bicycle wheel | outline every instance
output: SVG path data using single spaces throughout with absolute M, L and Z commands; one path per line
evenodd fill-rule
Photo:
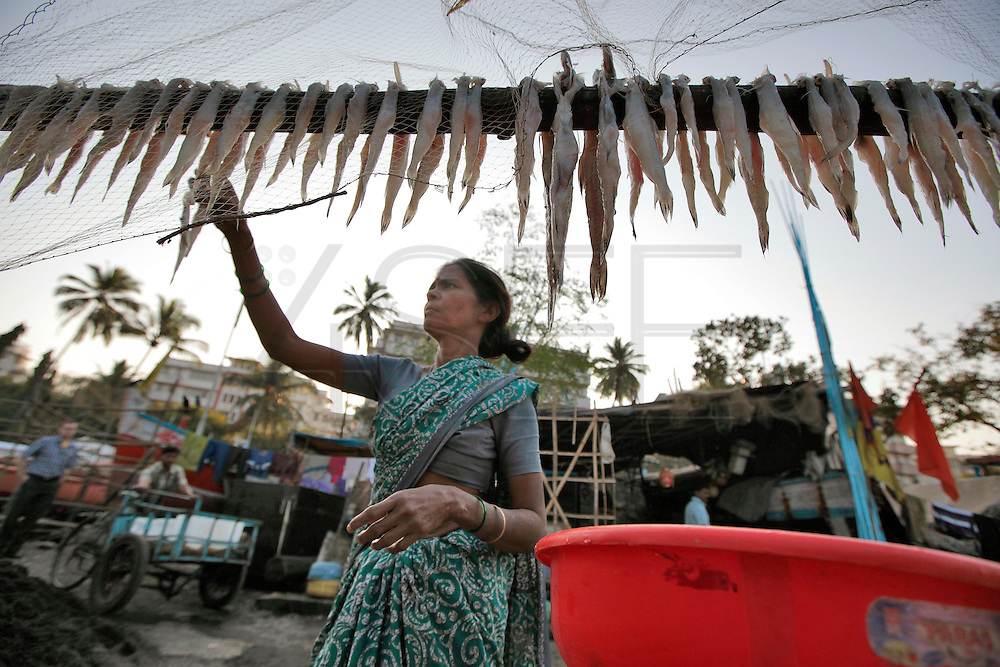
M 199 580 L 199 593 L 205 607 L 212 609 L 220 609 L 233 600 L 243 585 L 250 564 L 241 565 L 226 563 L 207 563 L 203 565 Z
M 93 572 L 89 595 L 90 606 L 96 613 L 111 613 L 123 607 L 134 595 L 140 586 L 149 562 L 150 550 L 147 541 L 136 535 L 124 534 L 115 538 L 107 550 L 103 552 Z
M 50 580 L 54 587 L 65 590 L 73 589 L 89 577 L 101 554 L 108 532 L 106 522 L 100 520 L 81 523 L 65 535 L 58 546 L 52 563 Z

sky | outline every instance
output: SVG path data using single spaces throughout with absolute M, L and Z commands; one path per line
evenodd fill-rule
M 701 189 L 698 194 L 699 228 L 695 229 L 686 209 L 676 160 L 668 165 L 667 176 L 676 198 L 675 213 L 668 224 L 653 207 L 651 188 L 645 188 L 635 220 L 637 239 L 631 237 L 627 215 L 628 185 L 623 174 L 616 227 L 609 255 L 609 290 L 605 306 L 592 312 L 596 333 L 572 341 L 599 354 L 615 335 L 633 343 L 652 371 L 642 379 L 641 401 L 651 401 L 661 392 L 694 388 L 691 331 L 713 320 L 750 315 L 786 319 L 795 358 L 820 356 L 801 269 L 776 201 L 787 189 L 767 139 L 765 161 L 771 192 L 769 251 L 762 253 L 742 182 L 734 184 L 727 200 L 727 217 L 717 216 Z M 824 311 L 838 365 L 867 370 L 877 356 L 896 354 L 913 341 L 907 331 L 923 322 L 930 333 L 949 337 L 960 324 L 971 324 L 984 304 L 1000 299 L 1000 233 L 982 196 L 970 191 L 969 200 L 980 233 L 976 235 L 956 209 L 946 210 L 947 246 L 926 209 L 922 226 L 897 192 L 894 197 L 904 224 L 902 234 L 892 223 L 866 169 L 858 163 L 860 243 L 853 238 L 825 192 L 813 181 L 822 209 L 795 208 L 803 223 L 816 293 Z M 333 312 L 348 285 L 362 286 L 366 274 L 386 283 L 405 319 L 417 321 L 433 271 L 448 257 L 478 254 L 483 240 L 475 220 L 483 210 L 515 202 L 514 188 L 476 195 L 460 215 L 439 191 L 428 191 L 416 221 L 402 230 L 397 220 L 384 235 L 379 230 L 384 178 L 374 177 L 364 206 L 348 228 L 343 223 L 351 202 L 336 201 L 330 219 L 317 206 L 256 220 L 251 224 L 274 294 L 303 338 L 355 351 L 353 341 L 342 341 Z M 203 324 L 192 336 L 209 344 L 201 360 L 218 364 L 224 356 L 260 357 L 262 349 L 246 317 L 232 330 L 241 300 L 220 233 L 206 229 L 171 283 L 178 244 L 158 245 L 150 235 L 0 272 L 0 332 L 23 322 L 29 331 L 21 338 L 36 361 L 47 349 L 61 349 L 76 330 L 73 322 L 61 327 L 53 293 L 61 275 L 86 275 L 86 264 L 123 267 L 143 282 L 143 301 L 155 306 L 156 295 L 180 299 Z M 670 73 L 687 73 L 696 83 L 704 76 L 739 76 L 747 84 L 767 66 L 778 76 L 822 72 L 824 58 L 850 81 L 899 77 L 993 84 L 1000 75 L 981 71 L 930 49 L 884 20 L 818 27 L 781 36 L 765 44 L 707 57 L 693 53 L 670 65 Z M 83 375 L 108 371 L 119 358 L 136 364 L 147 347 L 139 341 L 118 340 L 109 347 L 94 341 L 70 347 L 59 364 L 64 372 Z M 589 272 L 590 254 L 583 201 L 577 195 L 570 224 L 568 270 L 585 279 Z M 0 9 L 0 33 L 16 25 L 36 3 L 15 1 Z M 953 440 L 968 448 L 990 440 L 989 434 L 968 434 Z M 873 396 L 882 390 L 883 378 L 869 372 L 865 385 Z M 542 197 L 536 171 L 531 208 L 540 217 Z M 0 184 L 0 202 L 7 199 L 11 181 Z M 175 200 L 163 204 L 181 214 Z M 593 396 L 599 408 L 609 401 Z

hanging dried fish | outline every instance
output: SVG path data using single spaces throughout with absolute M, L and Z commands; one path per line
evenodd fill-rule
M 470 81 L 470 87 L 466 104 L 464 129 L 465 133 L 465 168 L 461 182 L 466 191 L 465 199 L 459 208 L 459 213 L 468 202 L 472 192 L 470 184 L 474 185 L 478 180 L 481 161 L 478 156 L 482 146 L 481 138 L 482 134 L 482 89 L 485 79 L 478 77 L 473 77 Z
M 0 149 L 0 181 L 8 173 L 13 170 L 12 159 L 22 148 L 22 146 L 36 130 L 53 95 L 67 85 L 60 80 L 54 85 L 37 92 L 18 117 L 16 122 Z
M 541 83 L 530 77 L 524 77 L 519 88 L 518 105 L 515 123 L 515 160 L 514 167 L 518 198 L 519 216 L 517 239 L 519 243 L 523 237 L 530 196 L 530 183 L 534 162 L 534 144 L 536 133 L 542 119 L 542 113 L 539 102 L 538 93 Z
M 606 267 L 604 263 L 603 240 L 604 213 L 597 162 L 598 142 L 598 134 L 596 130 L 585 130 L 583 145 L 579 155 L 578 174 L 580 188 L 583 193 L 592 253 L 592 259 L 590 271 L 590 286 L 591 298 L 595 301 L 603 297 L 606 289 Z
M 327 102 L 324 111 L 324 125 L 321 133 L 313 133 L 310 137 L 302 167 L 301 195 L 303 202 L 307 201 L 307 184 L 317 164 L 324 163 L 328 147 L 346 111 L 347 99 L 354 89 L 350 84 L 345 83 L 340 85 Z
M 817 177 L 821 184 L 831 195 L 838 211 L 848 224 L 850 231 L 855 238 L 860 240 L 860 231 L 853 207 L 845 195 L 843 187 L 843 173 L 839 182 L 833 170 L 834 161 L 826 161 L 827 150 L 818 136 L 814 135 L 808 135 L 802 137 L 816 171 Z
M 160 92 L 146 120 L 141 128 L 131 128 L 122 146 L 119 156 L 112 169 L 106 191 L 110 189 L 122 169 L 136 159 L 150 138 L 153 125 L 159 123 L 169 101 L 168 88 L 158 81 L 154 81 L 153 90 L 158 89 Z M 178 80 L 174 79 L 171 83 Z
M 394 81 L 389 81 L 380 109 L 373 128 L 366 140 L 361 153 L 361 168 L 355 200 L 346 224 L 349 225 L 360 206 L 365 194 L 368 181 L 373 173 L 378 160 L 385 139 L 395 120 L 398 100 L 399 84 Z
M 1000 176 L 993 152 L 979 124 L 974 118 L 965 96 L 953 87 L 946 90 L 945 95 L 951 105 L 957 119 L 956 128 L 962 135 L 961 143 L 968 162 L 981 192 L 991 207 L 995 223 L 1000 227 Z
M 725 216 L 725 209 L 724 204 L 715 188 L 714 177 L 711 167 L 711 152 L 707 143 L 705 130 L 697 133 L 697 148 L 695 152 L 700 156 L 697 164 L 699 172 L 699 177 L 708 194 L 709 198 L 717 212 L 721 215 Z
M 621 173 L 618 150 L 618 141 L 619 133 L 617 120 L 611 97 L 613 90 L 618 91 L 617 81 L 613 79 L 615 74 L 606 67 L 601 76 L 596 73 L 599 95 L 597 145 L 597 173 L 601 196 L 602 218 L 601 246 L 598 287 L 597 292 L 602 299 L 606 294 L 607 276 L 607 265 L 606 256 L 610 243 L 614 227 L 615 204 Z
M 393 135 L 388 176 L 386 184 L 385 197 L 385 205 L 383 211 L 381 223 L 381 232 L 384 233 L 390 224 L 393 204 L 404 179 L 408 157 L 410 134 L 400 132 Z M 397 63 L 394 68 L 397 82 L 401 91 L 406 89 L 403 84 L 399 68 Z
M 742 94 L 737 86 L 739 77 L 726 77 L 725 86 L 732 102 L 735 129 L 734 140 L 746 173 L 755 178 L 756 170 L 753 164 L 753 146 L 747 126 L 746 114 L 742 100 Z
M 954 161 L 962 170 L 968 183 L 972 186 L 972 179 L 969 166 L 961 148 L 958 135 L 937 95 L 927 82 L 917 83 L 917 88 L 931 112 L 937 123 L 938 133 L 943 143 L 944 148 L 950 157 L 950 161 Z M 956 189 L 962 184 L 953 184 Z
M 326 83 L 316 82 L 309 86 L 297 109 L 294 122 L 293 131 L 286 136 L 285 141 L 279 154 L 275 169 L 267 184 L 269 186 L 273 184 L 289 161 L 294 165 L 296 151 L 307 131 L 320 94 L 328 90 Z
M 445 85 L 441 80 L 436 77 L 430 82 L 423 107 L 417 123 L 417 131 L 412 154 L 406 175 L 411 187 L 421 162 L 429 149 L 435 138 L 443 116 L 442 101 Z
M 915 194 L 915 188 L 909 168 L 909 159 L 901 163 L 899 161 L 899 145 L 890 137 L 885 137 L 883 142 L 886 165 L 898 190 L 906 196 L 919 222 L 923 224 L 922 215 Z
M 916 150 L 910 150 L 908 161 L 912 169 L 913 176 L 927 203 L 931 207 L 932 214 L 939 227 L 943 243 L 946 243 L 943 213 L 940 194 L 935 184 L 933 174 L 919 149 L 919 142 Z
M 658 82 L 661 88 L 660 105 L 664 115 L 664 123 L 667 141 L 667 151 L 663 158 L 663 164 L 666 165 L 674 154 L 675 149 L 676 137 L 678 130 L 678 118 L 673 89 L 673 84 L 670 76 L 662 72 L 658 78 Z
M 699 144 L 695 139 L 699 131 L 698 128 L 695 108 L 692 94 L 689 87 L 690 78 L 683 74 L 676 77 L 673 81 L 674 85 L 681 91 L 680 104 L 685 123 L 692 139 L 692 143 L 695 151 L 695 161 L 700 163 L 701 156 L 700 152 L 701 148 Z
M 157 89 L 159 82 L 155 81 L 138 81 L 132 88 L 125 92 L 113 108 L 111 114 L 111 125 L 109 129 L 104 131 L 101 139 L 91 150 L 87 157 L 73 194 L 72 201 L 101 159 L 113 148 L 119 145 L 123 140 L 128 129 L 141 107 L 141 103 L 146 94 Z
M 747 170 L 742 160 L 738 164 L 741 175 L 747 188 L 748 196 L 758 224 L 758 234 L 762 252 L 766 252 L 769 241 L 769 225 L 766 215 L 769 203 L 769 195 L 764 178 L 763 150 L 757 133 L 749 134 L 749 139 L 751 146 L 751 160 L 752 172 Z
M 451 130 L 448 152 L 448 159 L 446 167 L 446 175 L 448 180 L 447 191 L 448 200 L 451 201 L 453 193 L 458 164 L 465 135 L 466 110 L 471 78 L 463 75 L 455 80 L 457 84 L 454 100 L 452 105 L 450 122 Z
M 549 201 L 550 214 L 546 240 L 547 270 L 549 285 L 548 320 L 550 328 L 553 322 L 556 296 L 563 283 L 563 268 L 565 256 L 565 246 L 573 196 L 573 175 L 578 157 L 578 144 L 573 131 L 572 102 L 576 94 L 584 85 L 582 77 L 574 77 L 568 89 L 563 93 L 561 82 L 563 75 L 558 73 L 553 76 L 557 105 L 552 126 L 553 139 Z
M 284 121 L 287 114 L 287 97 L 293 85 L 284 82 L 273 94 L 263 109 L 255 131 L 248 146 L 244 159 L 244 164 L 247 174 L 242 195 L 238 206 L 243 209 L 250 193 L 265 165 L 266 155 L 273 140 L 275 130 Z
M 928 167 L 937 183 L 936 189 L 945 205 L 950 205 L 956 195 L 947 170 L 946 164 L 948 157 L 943 147 L 942 140 L 938 132 L 936 120 L 916 87 L 908 77 L 889 81 L 889 86 L 899 89 L 908 113 L 910 136 L 923 159 L 919 161 Z M 918 184 L 920 179 L 918 170 Z
M 350 154 L 363 127 L 366 119 L 368 98 L 371 92 L 377 91 L 377 84 L 360 83 L 355 87 L 354 92 L 348 103 L 344 132 L 337 150 L 335 173 L 331 193 L 336 193 L 339 188 L 347 159 Z M 332 206 L 333 199 L 331 198 L 327 213 L 328 216 Z
M 405 227 L 415 217 L 419 200 L 426 191 L 430 183 L 430 177 L 439 165 L 444 152 L 444 134 L 436 134 L 430 146 L 421 161 L 414 179 L 411 197 L 406 210 L 402 226 Z
M 409 143 L 410 135 L 406 133 L 398 133 L 393 136 L 393 141 L 386 187 L 385 204 L 381 221 L 381 231 L 384 233 L 390 224 L 393 204 L 404 179 L 409 149 Z
M 802 196 L 806 206 L 818 207 L 818 203 L 811 189 L 811 174 L 800 134 L 781 100 L 775 84 L 775 77 L 765 69 L 764 73 L 752 83 L 757 95 L 759 111 L 759 123 L 762 130 L 769 136 L 773 143 L 780 162 L 792 187 Z
M 233 147 L 244 133 L 249 125 L 258 100 L 265 88 L 259 82 L 251 82 L 243 89 L 237 102 L 230 110 L 225 117 L 211 162 L 205 173 L 210 176 L 218 173 L 221 167 L 222 162 L 230 153 Z
M 854 145 L 862 162 L 866 164 L 880 194 L 894 223 L 902 232 L 902 223 L 891 196 L 889 187 L 888 174 L 882 155 L 872 137 L 858 134 Z
M 186 128 L 186 133 L 176 160 L 163 182 L 163 187 L 170 186 L 170 198 L 174 195 L 181 180 L 185 174 L 198 158 L 205 140 L 215 122 L 219 105 L 224 94 L 233 89 L 231 85 L 223 81 L 214 83 L 212 89 L 189 122 Z
M 720 169 L 728 172 L 730 178 L 735 178 L 735 147 L 736 121 L 731 98 L 724 82 L 714 77 L 708 76 L 703 79 L 703 83 L 711 86 L 712 106 L 712 112 L 722 149 L 719 164 Z
M 689 133 L 686 129 L 678 133 L 677 142 L 677 151 L 683 186 L 685 191 L 688 208 L 694 224 L 696 229 L 698 225 L 695 196 L 696 184 L 696 180 L 694 172 L 694 168 L 687 137 Z
M 897 147 L 898 163 L 902 164 L 907 163 L 909 143 L 905 126 L 899 110 L 891 100 L 885 86 L 879 81 L 865 81 L 865 85 L 873 106 Z
M 140 162 L 140 168 L 128 200 L 122 223 L 123 227 L 128 223 L 134 208 L 139 198 L 144 192 L 154 175 L 156 168 L 162 160 L 162 149 L 165 135 L 165 131 L 161 130 L 154 134 L 147 145 L 145 154 Z
M 662 160 L 662 153 L 657 141 L 658 137 L 657 131 L 647 108 L 644 93 L 646 82 L 640 77 L 635 77 L 626 85 L 626 109 L 622 123 L 626 144 L 631 146 L 637 157 L 645 177 L 649 178 L 655 189 L 655 195 L 663 216 L 666 221 L 672 212 L 673 198 L 667 182 Z
M 70 99 L 57 113 L 41 133 L 34 147 L 34 153 L 22 172 L 21 178 L 13 190 L 10 200 L 12 201 L 39 176 L 54 145 L 65 132 L 85 98 L 88 92 L 86 88 L 77 88 Z

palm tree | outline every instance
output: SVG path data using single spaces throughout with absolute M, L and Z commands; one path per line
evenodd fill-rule
M 605 345 L 609 356 L 605 358 L 598 358 L 594 360 L 594 370 L 599 380 L 597 390 L 602 397 L 614 396 L 614 402 L 622 406 L 627 399 L 634 404 L 638 397 L 640 385 L 637 375 L 643 375 L 649 372 L 649 368 L 645 364 L 635 363 L 644 356 L 636 353 L 631 342 L 627 343 L 623 342 L 620 337 L 616 337 L 611 344 Z
M 123 269 L 115 267 L 103 272 L 97 265 L 89 264 L 90 280 L 67 274 L 59 279 L 64 282 L 56 288 L 55 295 L 67 297 L 58 304 L 58 310 L 64 317 L 64 322 L 82 315 L 82 322 L 77 332 L 55 358 L 59 359 L 71 344 L 78 343 L 89 333 L 93 337 L 102 337 L 107 346 L 115 335 L 145 335 L 145 331 L 134 321 L 142 305 L 132 297 L 138 294 L 141 283 L 136 280 Z
M 115 432 L 120 415 L 117 409 L 121 406 L 126 392 L 133 383 L 126 362 L 122 360 L 117 362 L 111 372 L 106 375 L 100 372 L 93 376 L 75 381 L 78 387 L 72 399 L 72 404 L 76 407 L 87 411 L 82 419 L 99 432 Z
M 186 312 L 183 301 L 176 299 L 168 300 L 158 294 L 158 307 L 156 311 L 144 309 L 147 314 L 145 325 L 146 336 L 149 346 L 141 361 L 136 366 L 136 372 L 143 365 L 151 352 L 163 342 L 170 342 L 170 347 L 167 356 L 174 352 L 178 352 L 185 356 L 197 359 L 197 355 L 186 346 L 193 346 L 203 351 L 207 349 L 207 344 L 202 341 L 183 338 L 186 330 L 200 328 L 200 320 Z
M 291 392 L 304 381 L 295 376 L 291 369 L 272 359 L 268 364 L 249 376 L 234 376 L 230 378 L 230 385 L 245 386 L 255 391 L 239 400 L 237 405 L 244 408 L 241 418 L 231 426 L 232 433 L 249 427 L 247 446 L 249 446 L 255 432 L 261 431 L 272 442 L 286 433 L 301 416 L 290 400 Z
M 353 338 L 356 345 L 360 345 L 360 340 L 363 333 L 369 350 L 373 347 L 374 334 L 382 332 L 388 323 L 388 319 L 397 315 L 392 298 L 385 285 L 366 276 L 364 295 L 360 295 L 353 286 L 343 291 L 353 302 L 339 305 L 333 311 L 335 315 L 344 314 L 348 315 L 337 329 L 345 332 L 349 338 Z

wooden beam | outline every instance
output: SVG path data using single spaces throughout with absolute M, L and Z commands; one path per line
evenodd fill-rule
M 516 113 L 516 88 L 484 88 L 482 92 L 483 132 L 508 140 L 513 136 Z M 415 133 L 417 121 L 426 97 L 427 90 L 406 90 L 399 92 L 397 120 L 390 133 Z M 598 91 L 596 87 L 583 87 L 572 101 L 574 130 L 597 130 Z M 778 92 L 792 119 L 802 134 L 815 134 L 808 120 L 807 104 L 801 87 L 793 85 L 778 85 Z M 888 134 L 873 106 L 865 86 L 849 86 L 851 92 L 858 101 L 861 112 L 859 130 L 861 134 L 883 136 Z M 711 108 L 711 88 L 708 84 L 689 85 L 694 102 L 699 130 L 716 131 L 715 123 Z M 538 131 L 549 131 L 556 106 L 554 90 L 550 86 L 540 90 L 539 101 L 543 117 Z M 749 131 L 759 132 L 757 97 L 750 86 L 738 86 L 742 94 Z M 285 133 L 293 131 L 295 111 L 305 91 L 290 91 L 287 97 L 288 114 L 276 131 Z M 647 90 L 647 106 L 655 123 L 663 130 L 664 117 L 659 105 L 660 87 L 652 84 Z M 241 96 L 238 89 L 224 95 L 220 103 L 213 129 L 221 129 L 224 119 Z M 385 93 L 378 91 L 369 95 L 364 133 L 371 132 Z M 326 102 L 334 92 L 321 93 L 308 129 L 311 134 L 322 131 Z M 455 94 L 455 89 L 446 89 L 442 100 L 443 116 L 437 132 L 444 134 L 450 133 L 450 116 Z M 71 97 L 71 93 L 56 93 L 51 99 L 41 122 L 42 128 Z M 143 101 L 143 108 L 135 117 L 132 127 L 142 127 L 159 93 L 153 90 Z M 247 131 L 253 131 L 274 91 L 264 91 L 258 100 Z M 101 111 L 109 112 L 128 88 L 108 90 L 101 98 Z M 624 116 L 625 101 L 623 93 L 616 93 L 613 100 L 619 124 Z M 0 84 L 0 109 L 5 104 L 14 86 Z M 11 130 L 22 109 L 17 109 L 0 130 Z M 98 131 L 110 127 L 110 116 L 105 114 L 95 126 Z M 889 89 L 889 95 L 897 107 L 903 108 L 899 91 Z M 170 108 L 187 92 L 181 89 L 175 93 Z M 189 111 L 185 121 L 190 120 L 199 107 L 196 102 Z M 680 130 L 688 129 L 680 113 L 678 124 Z M 1000 95 L 993 100 L 994 107 L 1000 114 Z M 944 103 L 944 107 L 951 117 L 950 104 Z M 675 98 L 679 103 L 679 92 L 675 89 Z M 337 131 L 343 130 L 343 119 Z M 45 86 L 35 86 L 40 92 Z

